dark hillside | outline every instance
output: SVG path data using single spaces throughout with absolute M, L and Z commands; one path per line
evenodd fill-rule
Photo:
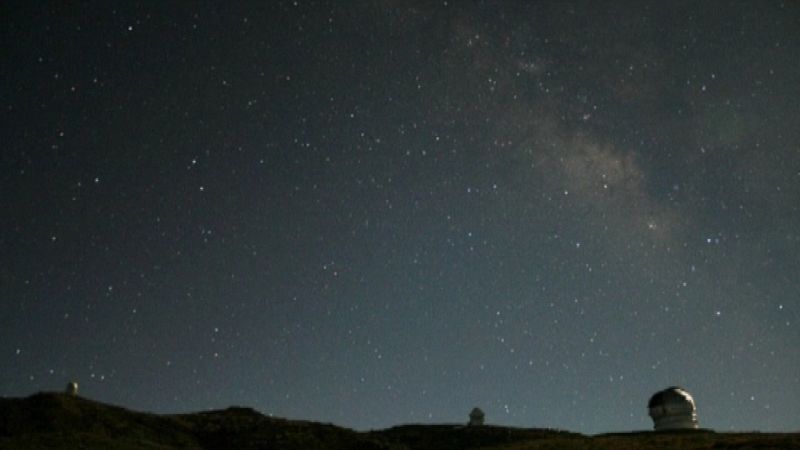
M 403 425 L 377 431 L 372 434 L 385 437 L 392 442 L 401 443 L 411 449 L 457 450 L 474 448 L 495 447 L 501 447 L 512 443 L 533 442 L 544 440 L 558 440 L 565 443 L 569 438 L 579 439 L 586 438 L 582 435 L 563 431 L 542 429 L 526 429 L 486 425 L 482 426 L 447 425 Z
M 200 448 L 199 444 L 190 428 L 182 421 L 171 417 L 130 411 L 123 408 L 99 403 L 79 397 L 48 393 L 40 393 L 27 398 L 0 398 L 0 447 L 5 448 L 152 448 Z
M 203 448 L 212 449 L 234 448 L 239 449 L 338 449 L 375 450 L 401 448 L 392 446 L 377 436 L 370 436 L 348 429 L 328 424 L 268 417 L 249 408 L 234 407 L 223 410 L 172 416 L 184 423 L 191 429 Z
M 429 425 L 405 425 L 363 433 L 328 424 L 268 417 L 250 408 L 232 407 L 224 410 L 175 415 L 161 415 L 137 412 L 65 394 L 41 393 L 25 398 L 0 398 L 0 449 L 23 449 L 40 448 L 63 449 L 252 449 L 306 450 L 323 449 L 380 450 L 430 450 L 510 449 L 519 450 L 557 449 L 625 450 L 662 449 L 800 449 L 800 433 L 718 433 L 708 430 L 681 432 L 644 432 L 605 434 L 592 437 L 564 431 L 493 426 Z
M 181 448 L 208 449 L 236 448 L 241 449 L 352 449 L 374 450 L 394 448 L 374 436 L 369 436 L 347 429 L 325 424 L 270 418 L 248 408 L 229 408 L 225 410 L 177 415 L 159 415 L 136 412 L 77 397 L 51 393 L 40 393 L 24 399 L 12 398 L 0 398 L 0 448 L 55 448 L 74 449 L 78 448 L 153 449 Z

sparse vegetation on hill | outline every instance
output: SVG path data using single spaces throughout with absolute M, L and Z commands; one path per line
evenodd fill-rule
M 559 449 L 626 450 L 659 449 L 800 449 L 800 433 L 717 433 L 706 430 L 675 432 L 651 432 L 623 433 L 589 436 L 559 430 L 525 429 L 494 426 L 428 425 L 405 425 L 377 431 L 359 432 L 333 425 L 268 417 L 249 408 L 232 407 L 225 410 L 175 415 L 159 415 L 132 411 L 74 396 L 42 392 L 27 398 L 0 398 L 0 449 L 33 449 L 37 448 L 68 449 L 277 449 L 429 450 L 509 449 L 518 450 Z

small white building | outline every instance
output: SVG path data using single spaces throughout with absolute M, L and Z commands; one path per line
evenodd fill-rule
M 674 386 L 658 392 L 651 397 L 648 403 L 649 416 L 653 419 L 655 430 L 688 429 L 697 429 L 698 425 L 695 402 L 691 395 L 684 389 L 676 386 Z
M 78 394 L 78 383 L 75 381 L 70 381 L 67 385 L 65 391 L 66 395 L 77 396 Z
M 480 426 L 484 425 L 485 415 L 483 411 L 479 408 L 475 407 L 469 414 L 469 419 L 468 426 Z

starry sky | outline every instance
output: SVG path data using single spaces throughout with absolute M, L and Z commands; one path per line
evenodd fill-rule
M 278 416 L 324 421 L 361 430 L 405 423 L 464 423 L 471 408 L 481 406 L 490 424 L 530 427 L 552 427 L 587 433 L 650 429 L 646 406 L 650 394 L 675 384 L 694 394 L 701 426 L 722 430 L 797 431 L 800 424 L 800 2 L 732 2 L 322 1 L 198 2 L 4 2 L 0 8 L 0 141 L 0 396 L 25 396 L 41 390 L 60 390 L 73 378 L 89 398 L 146 411 L 184 412 L 240 405 Z

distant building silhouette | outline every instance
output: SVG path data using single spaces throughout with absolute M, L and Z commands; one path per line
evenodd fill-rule
M 469 414 L 469 419 L 468 426 L 480 426 L 484 425 L 485 415 L 483 411 L 479 408 L 475 407 Z
M 698 425 L 695 402 L 691 395 L 685 389 L 674 386 L 658 392 L 651 397 L 648 403 L 649 414 L 653 421 L 655 430 L 684 429 L 697 429 Z
M 65 391 L 66 395 L 77 396 L 78 394 L 78 383 L 75 381 L 70 381 L 67 385 Z

